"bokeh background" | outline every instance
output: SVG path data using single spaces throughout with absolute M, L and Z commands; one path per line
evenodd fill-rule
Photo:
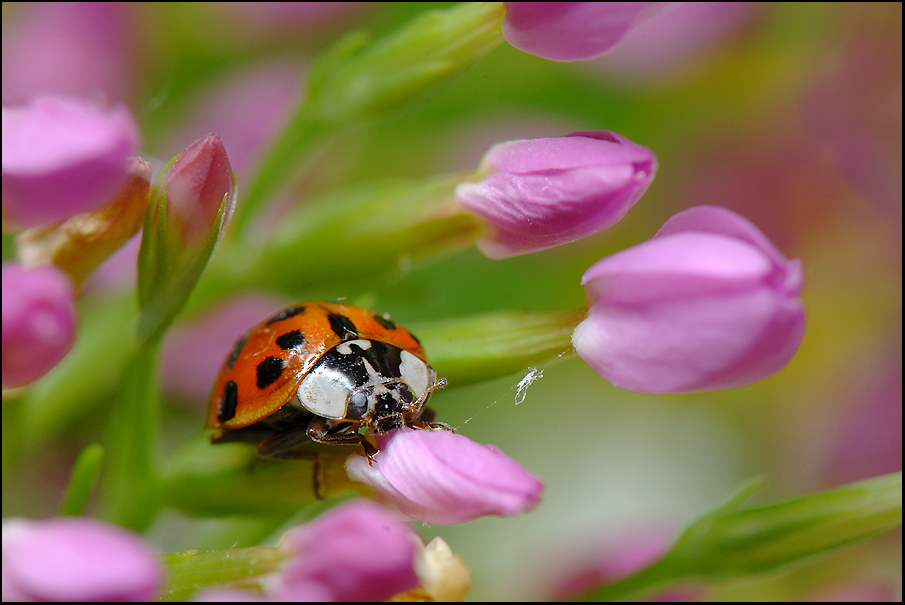
M 567 64 L 547 61 L 502 45 L 463 75 L 391 114 L 339 136 L 313 161 L 290 203 L 300 203 L 341 186 L 386 177 L 420 177 L 473 169 L 489 145 L 509 139 L 557 136 L 580 130 L 613 130 L 655 151 L 660 169 L 649 191 L 618 226 L 562 248 L 494 262 L 471 250 L 410 267 L 403 262 L 396 277 L 320 291 L 254 293 L 273 301 L 347 296 L 365 301 L 408 325 L 502 309 L 549 310 L 583 307 L 582 272 L 602 257 L 649 238 L 674 212 L 698 204 L 723 205 L 751 219 L 787 256 L 804 260 L 807 327 L 802 347 L 787 369 L 749 388 L 690 395 L 641 395 L 614 389 L 575 356 L 550 363 L 516 407 L 516 386 L 523 374 L 468 387 L 450 386 L 432 400 L 440 418 L 476 441 L 495 444 L 547 482 L 544 500 L 535 512 L 513 519 L 490 518 L 455 527 L 422 527 L 424 537 L 443 536 L 476 576 L 470 599 L 542 599 L 583 565 L 671 535 L 755 475 L 767 482 L 752 502 L 770 502 L 902 469 L 902 5 L 898 3 L 687 3 L 633 33 L 621 48 L 597 60 Z M 362 28 L 380 36 L 440 3 L 342 3 L 338 6 L 282 6 L 278 3 L 92 5 L 3 3 L 3 101 L 15 104 L 40 91 L 95 95 L 127 103 L 143 127 L 146 156 L 163 160 L 211 129 L 221 133 L 241 184 L 263 142 L 275 132 L 302 91 L 304 69 L 315 55 L 348 30 Z M 831 597 L 901 600 L 901 538 L 898 532 L 771 577 L 725 582 L 705 594 L 710 599 L 824 600 Z M 4 471 L 3 515 L 54 515 L 72 460 L 100 432 L 110 398 L 99 392 L 96 406 L 61 422 L 54 439 Z M 171 448 L 199 431 L 206 405 L 165 368 L 167 442 Z M 87 308 L 133 284 L 134 245 L 103 268 L 84 304 Z M 157 525 L 152 537 L 163 550 L 192 549 L 193 523 L 174 514 Z M 9 237 L 4 234 L 4 259 L 15 253 Z

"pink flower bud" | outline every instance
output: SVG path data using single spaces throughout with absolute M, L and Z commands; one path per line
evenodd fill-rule
M 50 265 L 27 269 L 12 263 L 4 263 L 2 269 L 2 388 L 22 386 L 30 383 L 42 376 L 52 368 L 68 353 L 74 341 L 75 333 L 75 308 L 73 287 L 68 277 L 61 271 Z
M 418 579 L 414 567 L 417 539 L 409 526 L 400 518 L 375 503 L 364 501 L 352 501 L 341 505 L 322 515 L 313 521 L 286 534 L 280 546 L 293 554 L 277 581 L 279 587 L 271 592 L 284 597 L 315 594 L 320 599 L 330 596 L 337 601 L 385 601 L 395 594 L 418 586 Z
M 494 146 L 484 157 L 480 171 L 491 175 L 479 182 L 459 184 L 455 197 L 465 209 L 483 216 L 490 224 L 489 234 L 479 243 L 480 250 L 489 258 L 504 258 L 567 243 L 595 233 L 618 222 L 647 189 L 656 172 L 656 158 L 652 152 L 611 131 L 577 132 L 565 137 L 505 142 Z
M 150 208 L 144 227 L 138 261 L 138 291 L 142 314 L 139 323 L 139 338 L 143 339 L 162 332 L 181 310 L 224 234 L 235 205 L 236 196 L 235 177 L 220 136 L 211 134 L 197 140 L 184 151 L 170 159 L 159 174 L 151 193 Z
M 38 97 L 28 107 L 2 108 L 2 188 L 4 228 L 13 230 L 62 221 L 74 215 L 95 210 L 108 203 L 126 183 L 128 176 L 127 159 L 135 153 L 139 138 L 139 130 L 130 113 L 123 107 L 103 110 L 83 101 L 51 97 Z
M 787 261 L 756 227 L 733 212 L 719 207 L 701 206 L 685 210 L 667 221 L 653 239 L 598 261 L 582 277 L 591 306 L 587 318 L 573 332 L 574 349 L 599 374 L 620 388 L 645 393 L 678 393 L 726 389 L 748 385 L 781 370 L 792 359 L 804 334 L 804 308 L 799 297 L 803 278 L 800 260 Z
M 400 429 L 381 439 L 379 454 L 370 465 L 365 457 L 353 454 L 346 462 L 346 471 L 353 480 L 368 484 L 406 515 L 428 523 L 445 524 L 463 523 L 487 515 L 511 516 L 532 510 L 539 502 L 543 483 L 494 446 L 478 444 L 461 435 L 446 431 Z
M 181 237 L 179 245 L 190 248 L 209 241 L 212 235 L 219 237 L 221 228 L 225 228 L 234 206 L 235 194 L 232 168 L 221 138 L 215 134 L 210 134 L 197 140 L 176 157 L 166 176 L 168 237 Z M 215 223 L 223 203 L 227 206 L 219 222 Z
M 66 517 L 39 521 L 19 519 L 4 522 L 2 552 L 3 600 L 52 601 L 145 601 L 158 598 L 163 582 L 163 569 L 154 552 L 134 533 L 93 519 L 80 517 Z
M 572 61 L 589 59 L 602 54 L 623 40 L 631 31 L 673 7 L 676 3 L 660 2 L 506 2 L 506 14 L 502 31 L 507 42 L 517 49 L 540 57 L 557 61 Z

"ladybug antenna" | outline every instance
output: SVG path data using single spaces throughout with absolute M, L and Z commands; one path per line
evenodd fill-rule
M 413 406 L 417 408 L 421 406 L 426 400 L 430 396 L 431 392 L 437 389 L 445 387 L 447 384 L 447 380 L 444 378 L 439 378 L 434 384 L 427 388 L 421 396 L 414 402 Z

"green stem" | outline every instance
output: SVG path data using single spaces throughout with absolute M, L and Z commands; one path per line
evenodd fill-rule
M 254 590 L 260 592 L 261 577 L 278 570 L 280 563 L 288 556 L 285 552 L 273 547 L 250 547 L 207 552 L 191 551 L 168 554 L 163 557 L 168 569 L 167 579 L 168 583 L 167 590 L 161 598 L 162 601 L 187 601 L 198 590 L 212 586 L 218 586 L 222 588 Z
M 368 44 L 368 35 L 357 32 L 346 36 L 325 53 L 310 69 L 308 93 L 279 137 L 265 154 L 247 191 L 237 208 L 234 219 L 241 239 L 248 233 L 249 219 L 287 185 L 317 148 L 335 134 L 371 119 L 384 115 L 468 68 L 502 42 L 501 27 L 506 8 L 499 2 L 466 2 L 445 9 L 427 12 L 383 38 Z
M 586 596 L 587 600 L 602 601 L 634 599 L 684 583 L 708 581 L 713 582 L 739 577 L 749 577 L 764 573 L 772 573 L 822 557 L 837 550 L 888 532 L 902 526 L 902 476 L 899 472 L 768 505 L 739 509 L 740 504 L 758 488 L 760 482 L 750 482 L 720 506 L 689 524 L 667 554 L 657 562 L 639 572 L 613 582 Z
M 157 452 L 159 429 L 159 397 L 156 368 L 160 339 L 154 339 L 143 343 L 127 363 L 122 379 L 122 396 L 111 412 L 106 440 L 108 455 L 107 470 L 102 487 L 100 508 L 102 517 L 113 523 L 138 530 L 145 528 L 159 508 Z
M 100 474 L 104 456 L 104 448 L 100 444 L 94 443 L 86 447 L 79 456 L 74 466 L 71 478 L 60 511 L 60 515 L 79 515 L 83 514 L 88 500 L 92 493 L 97 480 Z
M 563 355 L 572 353 L 571 336 L 575 328 L 586 316 L 586 308 L 572 310 L 540 312 L 520 311 L 506 311 L 421 324 L 411 324 L 411 330 L 420 338 L 430 355 L 431 363 L 451 385 L 458 386 L 501 377 L 524 371 L 527 366 L 545 364 Z

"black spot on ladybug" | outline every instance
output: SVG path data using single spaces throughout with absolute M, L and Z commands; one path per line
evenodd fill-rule
M 257 365 L 256 369 L 257 385 L 259 389 L 265 388 L 277 380 L 281 374 L 284 368 L 284 361 L 274 357 L 269 357 Z
M 357 339 L 358 337 L 358 332 L 356 327 L 352 321 L 347 317 L 340 314 L 331 314 L 328 315 L 328 319 L 332 329 L 337 336 L 343 341 Z
M 224 387 L 223 393 L 218 406 L 217 413 L 218 422 L 223 423 L 229 421 L 235 416 L 238 404 L 238 391 L 236 383 L 232 381 L 227 381 Z
M 371 346 L 366 350 L 357 349 L 359 356 L 367 360 L 376 371 L 381 375 L 386 377 L 395 378 L 401 377 L 401 350 L 397 347 L 378 341 L 371 341 Z
M 395 322 L 388 318 L 376 313 L 371 314 L 372 319 L 373 319 L 383 327 L 389 330 L 394 330 L 399 326 Z
M 235 344 L 234 348 L 227 361 L 226 365 L 227 369 L 231 369 L 235 362 L 238 358 L 248 339 L 247 337 L 241 339 Z
M 294 307 L 289 307 L 283 310 L 268 320 L 266 321 L 266 325 L 270 325 L 274 323 L 279 322 L 299 314 L 304 313 L 306 307 L 302 306 L 296 306 Z
M 278 346 L 285 350 L 295 349 L 305 343 L 305 339 L 300 330 L 293 330 L 277 338 L 276 342 Z
M 370 375 L 361 354 L 361 349 L 353 345 L 353 347 L 348 355 L 340 352 L 338 348 L 333 348 L 324 355 L 317 365 L 331 370 L 333 374 L 348 381 L 351 387 L 359 388 L 366 384 L 370 379 Z

